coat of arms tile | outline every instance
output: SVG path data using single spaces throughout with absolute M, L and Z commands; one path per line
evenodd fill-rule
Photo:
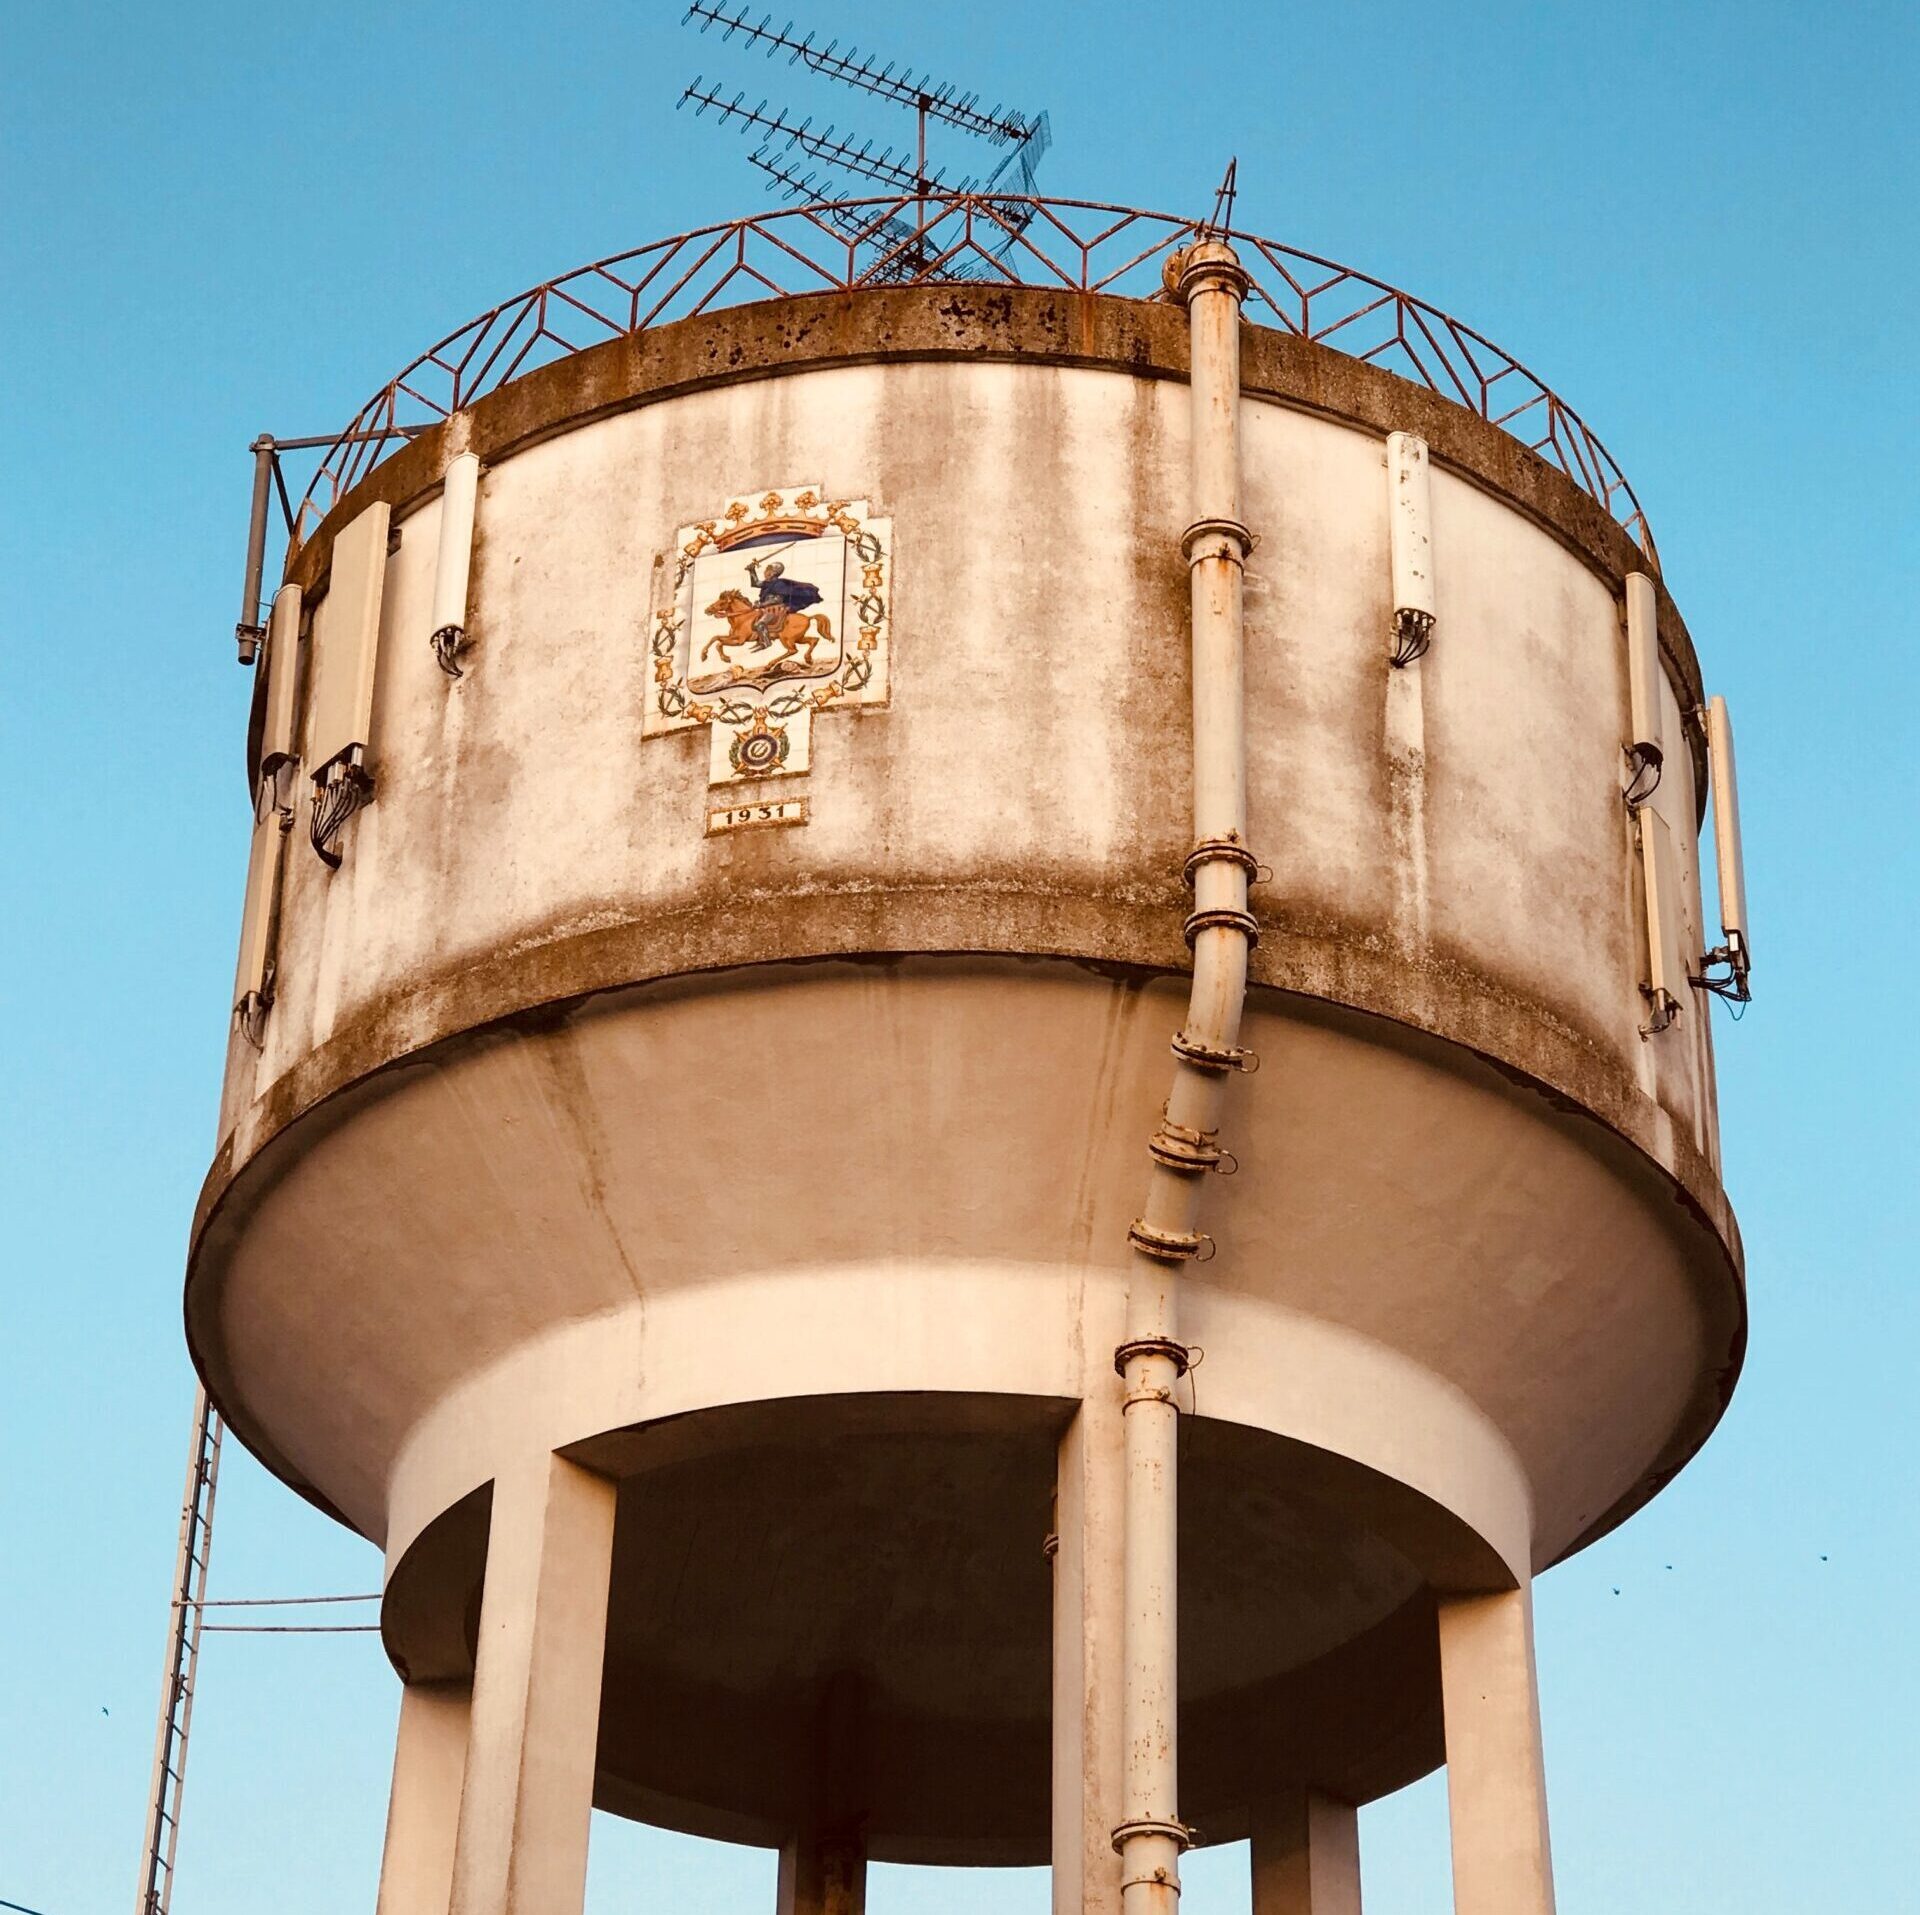
M 714 517 L 682 527 L 660 568 L 650 636 L 652 671 L 642 725 L 643 737 L 705 724 L 710 729 L 709 783 L 714 786 L 803 774 L 811 769 L 813 718 L 823 711 L 886 705 L 888 699 L 892 538 L 890 521 L 873 517 L 867 501 L 830 498 L 820 487 L 799 487 L 734 498 Z

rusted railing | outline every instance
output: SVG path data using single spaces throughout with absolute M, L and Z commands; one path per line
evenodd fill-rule
M 297 514 L 300 534 L 411 432 L 435 423 L 529 370 L 603 342 L 711 309 L 748 301 L 876 286 L 965 281 L 1147 296 L 1158 290 L 1164 258 L 1201 230 L 1190 218 L 1085 202 L 935 193 L 780 209 L 681 234 L 587 265 L 508 299 L 447 336 L 371 397 L 328 448 Z M 1253 280 L 1246 309 L 1255 320 L 1393 371 L 1468 408 L 1550 461 L 1599 503 L 1652 558 L 1654 545 L 1641 506 L 1616 462 L 1576 413 L 1527 369 L 1479 333 L 1424 302 L 1371 276 L 1254 234 L 1230 233 Z

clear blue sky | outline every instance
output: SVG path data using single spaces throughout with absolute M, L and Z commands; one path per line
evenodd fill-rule
M 1864 1915 L 1916 1906 L 1915 1301 L 1915 614 L 1916 13 L 1909 5 L 1036 5 L 990 0 L 951 10 L 836 0 L 821 25 L 1054 116 L 1048 191 L 1199 210 L 1231 151 L 1240 155 L 1241 223 L 1384 274 L 1459 314 L 1529 362 L 1582 409 L 1636 482 L 1709 673 L 1739 720 L 1760 1001 L 1720 1042 L 1727 1176 L 1750 1249 L 1754 1342 L 1740 1396 L 1707 1453 L 1644 1515 L 1542 1584 L 1539 1652 L 1564 1915 Z M 469 313 L 575 262 L 762 203 L 737 139 L 671 109 L 696 69 L 776 94 L 788 74 L 678 30 L 678 5 L 81 4 L 0 18 L 0 616 L 7 1137 L 0 1158 L 8 1268 L 0 1295 L 0 1896 L 57 1915 L 126 1910 L 133 1894 L 190 1390 L 177 1304 L 186 1227 L 212 1136 L 247 827 L 240 763 L 247 684 L 231 652 L 251 436 L 332 429 L 392 370 Z M 212 1638 L 196 1722 L 178 1915 L 331 1915 L 372 1906 L 396 1688 L 372 1638 Z M 378 1561 L 229 1450 L 214 1563 L 215 1594 L 371 1589 Z M 771 1909 L 770 1862 L 596 1820 L 593 1911 Z M 1439 1778 L 1364 1814 L 1369 1915 L 1439 1915 L 1449 1907 Z M 922 1880 L 880 1871 L 873 1910 L 1041 1910 L 1043 1877 Z M 1245 1910 L 1241 1851 L 1193 1864 L 1191 1915 Z

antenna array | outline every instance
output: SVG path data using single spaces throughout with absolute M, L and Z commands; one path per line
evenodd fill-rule
M 727 101 L 697 80 L 682 95 L 682 104 L 695 104 L 697 118 L 710 107 L 717 109 L 723 124 L 737 121 L 743 130 L 762 130 L 767 135 L 752 158 L 759 165 L 773 138 L 784 135 L 788 149 L 797 148 L 815 159 L 840 167 L 881 184 L 909 192 L 924 191 L 942 183 L 941 174 L 927 174 L 895 157 L 892 147 L 875 152 L 871 140 L 856 148 L 851 140 L 837 139 L 832 125 L 819 132 L 812 131 L 810 120 L 796 122 L 778 108 L 769 115 L 765 99 L 755 108 L 744 105 L 744 92 Z
M 698 19 L 702 33 L 719 25 L 724 40 L 741 33 L 749 44 L 759 44 L 770 57 L 786 51 L 789 65 L 801 63 L 814 72 L 919 111 L 939 121 L 998 144 L 1021 141 L 1030 136 L 1035 122 L 1024 114 L 998 105 L 982 111 L 977 93 L 962 93 L 950 83 L 935 83 L 929 74 L 915 75 L 904 66 L 896 73 L 892 62 L 883 67 L 851 47 L 841 54 L 837 40 L 816 48 L 813 33 L 795 40 L 791 21 L 784 30 L 771 29 L 771 14 L 753 26 L 744 5 L 731 18 L 723 7 L 692 0 L 682 24 Z
M 712 0 L 692 0 L 682 24 L 697 22 L 702 33 L 718 26 L 723 41 L 738 37 L 768 54 L 917 113 L 917 141 L 912 154 L 841 135 L 832 124 L 820 128 L 765 100 L 751 106 L 743 89 L 729 97 L 698 75 L 679 101 L 758 137 L 749 162 L 767 176 L 768 190 L 793 203 L 807 205 L 857 244 L 873 249 L 872 276 L 912 278 L 926 273 L 922 235 L 910 217 L 845 209 L 848 187 L 830 168 L 908 196 L 935 192 L 1007 196 L 993 206 L 1006 237 L 993 252 L 1002 256 L 1031 221 L 1036 168 L 1051 142 L 1048 118 L 998 105 L 983 107 L 980 95 L 839 46 L 838 40 L 818 46 L 811 32 L 797 38 L 792 24 L 776 29 L 769 14 L 754 24 L 744 4 L 732 13 Z M 943 125 L 1007 150 L 984 181 L 971 174 L 949 185 L 943 172 L 927 168 L 928 125 Z M 955 261 L 948 271 L 953 278 L 983 277 L 983 265 Z M 794 159 L 796 154 L 820 164 L 803 172 Z

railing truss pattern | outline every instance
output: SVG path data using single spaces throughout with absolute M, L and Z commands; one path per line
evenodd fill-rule
M 757 300 L 915 284 L 1017 285 L 1143 297 L 1157 294 L 1166 257 L 1210 228 L 1188 218 L 1089 202 L 961 192 L 933 192 L 778 209 L 680 234 L 587 265 L 507 299 L 445 337 L 371 397 L 329 446 L 296 514 L 301 537 L 391 449 L 525 373 L 610 340 L 715 309 Z M 1655 549 L 1642 507 L 1616 461 L 1577 413 L 1530 371 L 1476 330 L 1375 277 L 1255 234 L 1228 233 L 1252 279 L 1245 309 L 1253 320 L 1387 369 L 1467 408 L 1538 453 L 1597 501 L 1652 559 Z

